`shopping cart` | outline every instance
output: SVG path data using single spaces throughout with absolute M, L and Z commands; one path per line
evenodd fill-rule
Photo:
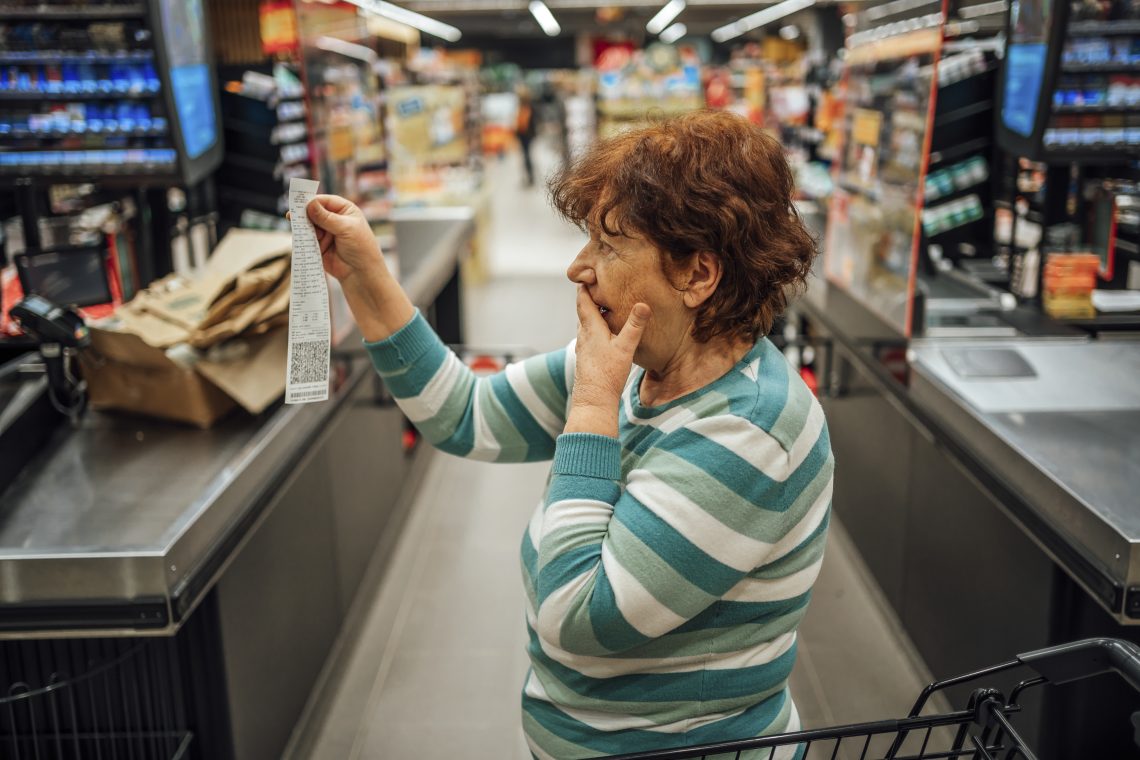
M 1140 693 L 1140 646 L 1112 638 L 1094 638 L 1026 653 L 1001 664 L 934 683 L 924 689 L 906 718 L 812 730 L 698 746 L 614 756 L 606 760 L 680 760 L 692 758 L 712 758 L 728 760 L 763 760 L 787 757 L 830 760 L 955 760 L 968 757 L 977 760 L 1033 760 L 1037 757 L 1012 724 L 1011 717 L 1020 710 L 1019 700 L 1026 691 L 1047 684 L 1056 685 L 1088 678 L 1102 673 L 1116 672 Z M 920 715 L 932 696 L 949 688 L 979 682 L 1022 666 L 1035 674 L 1017 684 L 1006 699 L 998 689 L 981 687 L 974 689 L 964 710 L 924 716 Z M 1135 741 L 1140 746 L 1140 717 L 1133 715 Z

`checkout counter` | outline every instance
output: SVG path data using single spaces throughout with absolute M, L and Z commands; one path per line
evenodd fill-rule
M 1140 384 L 1140 341 L 1119 337 L 1099 340 L 1060 326 L 1027 309 L 997 304 L 970 307 L 945 298 L 935 314 L 927 314 L 928 336 L 906 342 L 852 296 L 819 277 L 791 311 L 824 359 L 820 395 L 827 413 L 837 464 L 835 509 L 899 620 L 935 677 L 971 670 L 1023 650 L 1103 634 L 1140 642 Z M 1134 757 L 1130 715 L 1140 708 L 1135 691 L 1106 677 L 1088 684 L 1049 689 L 1038 702 L 1027 703 L 1021 724 L 1043 758 Z
M 142 718 L 132 723 L 140 732 L 157 728 L 146 721 L 146 703 L 176 705 L 162 727 L 192 735 L 186 756 L 211 759 L 280 757 L 300 716 L 320 684 L 322 671 L 351 614 L 354 601 L 389 553 L 431 449 L 403 450 L 404 418 L 386 398 L 356 334 L 333 350 L 333 385 L 328 403 L 273 407 L 259 416 L 235 415 L 208 431 L 138 418 L 89 412 L 77 430 L 63 427 L 0 500 L 0 664 L 58 657 L 60 671 L 79 676 L 77 664 L 146 639 L 162 639 L 146 655 L 157 664 L 139 687 Z M 396 221 L 400 278 L 410 297 L 448 342 L 462 342 L 459 265 L 475 231 L 470 212 L 464 208 L 402 213 Z

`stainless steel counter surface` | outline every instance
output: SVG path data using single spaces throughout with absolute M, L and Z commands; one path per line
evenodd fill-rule
M 41 457 L 0 497 L 0 633 L 18 630 L 22 614 L 42 620 L 46 611 L 60 606 L 60 627 L 95 628 L 105 631 L 151 629 L 158 633 L 174 628 L 211 584 L 249 526 L 259 504 L 287 474 L 342 406 L 342 402 L 372 373 L 369 363 L 359 355 L 336 360 L 341 374 L 327 403 L 275 407 L 261 416 L 234 415 L 212 430 L 195 430 L 168 423 L 119 415 L 88 413 L 77 430 L 62 428 Z M 415 304 L 427 307 L 454 272 L 464 242 L 471 233 L 470 220 L 450 219 L 415 222 L 436 228 L 425 232 L 419 248 L 414 235 L 400 241 L 401 279 Z M 352 336 L 343 346 L 355 355 L 360 336 Z
M 916 341 L 911 344 L 912 399 L 965 441 L 985 465 L 1018 493 L 1051 528 L 1063 536 L 1090 567 L 1112 581 L 1108 584 L 1094 580 L 1097 573 L 1073 575 L 1123 621 L 1140 616 L 1140 380 L 1140 342 L 1017 339 L 997 341 Z M 1031 369 L 1032 377 L 1013 369 L 995 368 L 995 356 L 1007 361 L 1011 351 Z M 969 367 L 983 367 L 988 377 L 969 377 Z

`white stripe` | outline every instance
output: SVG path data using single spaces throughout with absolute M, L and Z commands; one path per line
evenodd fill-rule
M 506 378 L 519 399 L 542 428 L 553 438 L 558 436 L 564 428 L 564 423 L 548 408 L 535 391 L 528 377 L 523 363 L 516 363 L 508 366 L 506 370 Z
M 822 563 L 822 559 L 792 574 L 775 579 L 753 578 L 745 578 L 723 596 L 724 601 L 741 602 L 770 602 L 794 598 L 810 590 L 819 574 Z
M 447 356 L 439 368 L 420 393 L 413 397 L 398 400 L 398 405 L 411 422 L 418 423 L 434 417 L 447 400 L 466 370 L 465 366 L 452 352 L 448 352 Z
M 636 469 L 628 473 L 627 492 L 705 553 L 722 563 L 741 572 L 748 572 L 763 564 L 774 546 L 740 533 L 721 522 L 703 508 L 659 479 L 648 470 Z
M 544 640 L 540 641 L 544 653 L 555 661 L 586 676 L 594 678 L 610 678 L 624 675 L 685 673 L 709 669 L 729 670 L 767 664 L 776 660 L 791 648 L 796 639 L 794 631 L 748 648 L 731 652 L 712 654 L 705 653 L 694 655 L 659 658 L 623 658 L 615 656 L 601 657 L 570 654 Z
M 807 418 L 803 429 L 789 451 L 790 466 L 793 471 L 801 466 L 815 446 L 822 432 L 825 422 L 824 413 L 821 404 L 812 399 Z
M 544 500 L 540 499 L 538 502 L 529 522 L 527 528 L 532 546 L 537 551 L 540 545 L 545 509 Z
M 827 516 L 833 495 L 834 481 L 833 477 L 828 476 L 828 480 L 820 494 L 804 516 L 773 548 L 767 559 L 771 563 L 785 556 L 798 546 L 819 527 L 823 520 Z
M 608 544 L 602 543 L 602 563 L 614 593 L 616 605 L 626 621 L 639 632 L 648 637 L 653 638 L 659 637 L 683 624 L 686 620 L 662 604 L 631 574 L 614 557 Z
M 636 417 L 633 412 L 631 390 L 633 385 L 628 385 L 626 392 L 622 395 L 628 421 L 634 425 L 645 425 L 657 428 L 664 432 L 672 432 L 697 420 L 698 416 L 686 406 L 677 406 L 651 418 L 646 419 Z
M 820 405 L 812 403 L 804 428 L 791 447 L 787 449 L 767 431 L 744 418 L 734 415 L 719 415 L 699 420 L 688 426 L 693 431 L 730 450 L 768 477 L 782 483 L 802 465 L 818 440 L 824 424 L 824 415 Z
M 561 631 L 563 623 L 569 615 L 569 608 L 579 591 L 596 576 L 598 567 L 596 564 L 592 569 L 579 575 L 551 593 L 540 605 L 533 628 L 541 641 L 552 643 L 561 649 Z
M 530 698 L 551 703 L 561 712 L 597 730 L 610 732 L 634 729 L 652 731 L 664 734 L 676 734 L 730 717 L 740 714 L 745 708 L 733 712 L 708 714 L 695 718 L 685 718 L 666 724 L 657 724 L 651 719 L 640 716 L 568 707 L 553 700 L 545 690 L 538 675 L 532 670 L 524 688 L 526 695 Z
M 613 513 L 613 506 L 603 501 L 584 499 L 565 499 L 552 504 L 547 508 L 543 518 L 542 531 L 542 536 L 547 536 L 562 528 L 574 526 L 579 527 L 587 525 L 602 525 L 601 535 L 603 536 Z
M 485 402 L 476 387 L 473 394 L 474 436 L 472 451 L 467 454 L 468 458 L 493 461 L 501 451 L 501 445 L 495 437 L 494 432 L 489 422 L 488 416 L 484 407 Z

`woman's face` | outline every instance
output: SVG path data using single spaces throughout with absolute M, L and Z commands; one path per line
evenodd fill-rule
M 593 229 L 589 240 L 568 268 L 567 275 L 571 281 L 585 286 L 590 297 L 599 308 L 611 332 L 617 334 L 625 324 L 635 304 L 641 302 L 649 306 L 653 313 L 634 357 L 635 363 L 648 369 L 660 369 L 671 359 L 690 331 L 694 314 L 683 302 L 683 293 L 664 275 L 659 250 L 643 237 L 609 236 L 604 231 Z

